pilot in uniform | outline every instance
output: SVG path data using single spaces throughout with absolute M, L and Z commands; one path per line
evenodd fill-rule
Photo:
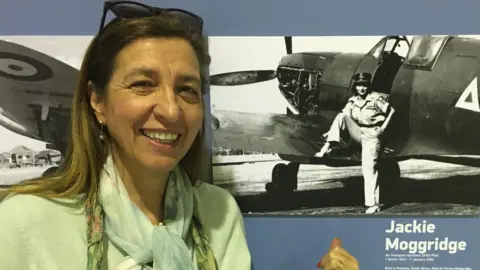
M 327 141 L 320 151 L 314 156 L 322 157 L 331 150 L 332 143 L 339 143 L 346 130 L 350 136 L 354 136 L 361 139 L 362 151 L 361 157 L 362 163 L 362 171 L 364 179 L 364 191 L 365 205 L 367 208 L 366 213 L 371 214 L 380 211 L 379 198 L 378 173 L 376 167 L 376 163 L 381 147 L 381 140 L 380 135 L 382 135 L 392 116 L 394 110 L 384 98 L 380 95 L 372 92 L 370 88 L 371 84 L 372 75 L 368 73 L 356 73 L 353 78 L 352 90 L 354 95 L 350 98 L 341 113 L 336 116 L 327 135 Z

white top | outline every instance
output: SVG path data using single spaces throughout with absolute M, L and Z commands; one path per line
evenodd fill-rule
M 16 195 L 0 203 L 0 264 L 2 270 L 78 270 L 85 270 L 87 262 L 87 221 L 82 209 L 74 199 L 46 199 L 31 195 Z M 209 239 L 220 270 L 251 270 L 251 256 L 247 245 L 242 215 L 232 195 L 225 190 L 211 184 L 203 183 L 194 187 L 198 200 L 198 213 L 206 235 Z M 121 263 L 125 256 L 110 241 L 107 249 L 109 270 Z

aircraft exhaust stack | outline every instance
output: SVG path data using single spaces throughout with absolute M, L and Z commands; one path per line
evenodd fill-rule
M 225 73 L 210 76 L 210 85 L 221 86 L 235 86 L 256 83 L 271 80 L 276 78 L 276 71 L 272 70 L 258 70 L 254 71 L 244 71 Z

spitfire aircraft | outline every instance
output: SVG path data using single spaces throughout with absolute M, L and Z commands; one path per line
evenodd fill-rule
M 69 121 L 72 98 L 72 92 L 75 86 L 78 70 L 49 56 L 19 44 L 11 42 L 0 40 L 0 125 L 9 130 L 32 139 L 47 142 L 47 148 L 57 150 L 64 154 L 67 144 Z
M 297 187 L 297 176 L 300 164 L 323 164 L 333 166 L 347 166 L 360 164 L 360 138 L 353 138 L 354 144 L 345 143 L 322 159 L 314 157 L 324 142 L 323 134 L 327 132 L 334 118 L 343 108 L 352 94 L 350 89 L 353 75 L 359 72 L 373 73 L 372 89 L 386 98 L 396 111 L 383 139 L 385 146 L 378 167 L 381 183 L 386 183 L 387 188 L 393 188 L 400 176 L 399 161 L 413 158 L 440 161 L 480 167 L 480 159 L 474 155 L 480 155 L 480 102 L 478 94 L 478 77 L 480 73 L 480 40 L 455 36 L 417 36 L 410 40 L 403 36 L 385 36 L 367 54 L 331 52 L 304 52 L 292 53 L 292 37 L 285 37 L 287 52 L 275 70 L 243 71 L 212 75 L 210 85 L 231 86 L 254 83 L 274 79 L 278 80 L 278 89 L 288 103 L 285 114 L 262 115 L 250 113 L 211 110 L 214 117 L 213 147 L 245 149 L 277 154 L 289 164 L 278 163 L 272 170 L 272 182 L 267 184 L 267 190 L 294 191 Z
M 276 79 L 278 88 L 287 101 L 286 114 L 261 114 L 225 111 L 212 109 L 213 147 L 219 147 L 275 153 L 290 164 L 279 163 L 272 169 L 272 182 L 267 184 L 267 190 L 293 191 L 297 189 L 297 176 L 300 164 L 323 164 L 331 166 L 347 166 L 358 165 L 361 161 L 359 138 L 352 138 L 356 143 L 344 144 L 324 158 L 314 157 L 324 143 L 323 133 L 327 132 L 335 116 L 344 106 L 351 95 L 350 86 L 353 75 L 359 72 L 368 72 L 374 75 L 372 82 L 373 90 L 385 96 L 396 112 L 388 129 L 384 135 L 385 151 L 380 158 L 379 171 L 381 179 L 388 179 L 387 186 L 391 187 L 400 176 L 399 161 L 414 158 L 442 161 L 480 167 L 480 162 L 475 155 L 480 155 L 480 103 L 478 95 L 480 40 L 453 36 L 416 36 L 410 41 L 404 36 L 385 36 L 367 54 L 331 52 L 306 52 L 292 53 L 292 37 L 285 37 L 287 52 L 275 70 L 243 71 L 214 75 L 210 79 L 210 85 L 234 86 Z M 65 153 L 71 101 L 78 70 L 51 57 L 16 43 L 0 41 L 0 125 L 16 133 L 48 143 L 47 147 Z

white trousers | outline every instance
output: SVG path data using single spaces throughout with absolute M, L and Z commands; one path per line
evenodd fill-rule
M 334 120 L 328 133 L 327 140 L 329 142 L 339 142 L 346 139 L 345 135 L 349 135 L 350 139 L 355 138 L 360 139 L 362 151 L 361 155 L 362 167 L 362 172 L 364 180 L 364 202 L 367 207 L 379 205 L 380 189 L 378 183 L 377 159 L 381 148 L 381 142 L 377 134 L 378 134 L 379 126 L 371 127 L 360 127 L 349 117 L 343 113 L 339 113 Z

